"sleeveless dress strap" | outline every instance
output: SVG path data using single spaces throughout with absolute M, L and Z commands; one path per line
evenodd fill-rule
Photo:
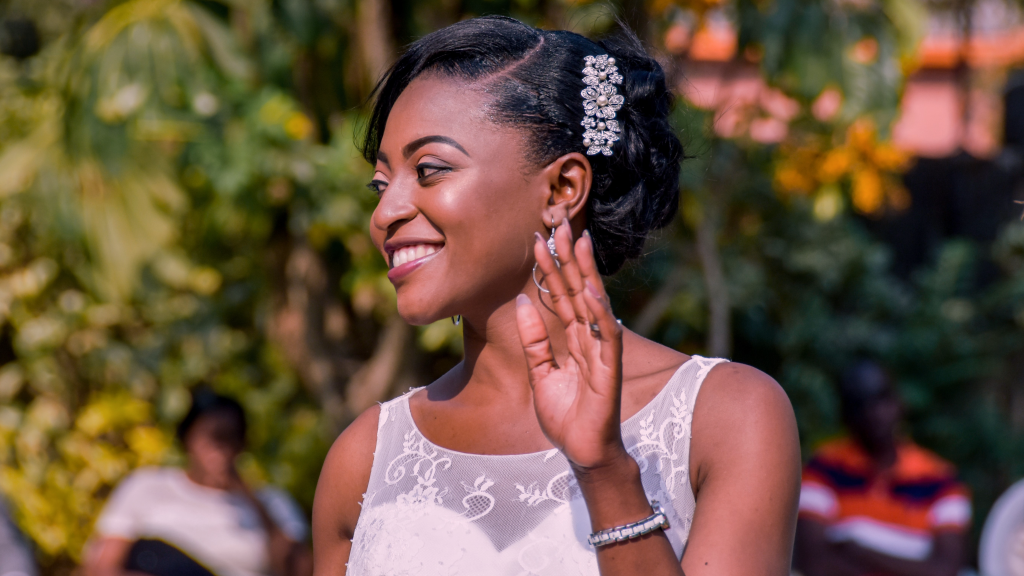
M 681 367 L 679 373 L 687 364 L 694 363 L 697 367 L 696 374 L 691 378 L 679 378 L 680 382 L 677 385 L 684 387 L 687 393 L 687 407 L 692 415 L 697 397 L 707 376 L 714 367 L 723 363 L 729 362 L 729 359 L 719 358 L 707 358 L 697 355 L 693 355 L 689 361 Z M 678 378 L 675 377 L 681 375 L 677 372 L 670 383 Z
M 405 436 L 411 427 L 411 422 L 402 422 L 398 421 L 407 411 L 404 405 L 408 403 L 408 397 L 424 387 L 414 387 L 397 397 L 387 401 L 378 403 L 380 408 L 378 419 L 373 463 L 371 467 L 371 478 L 369 486 L 373 487 L 378 475 L 383 473 L 378 456 L 386 452 L 389 446 L 393 446 L 398 441 L 395 437 L 401 438 Z M 363 500 L 362 505 L 367 505 L 372 497 L 372 491 L 368 486 L 368 491 L 362 495 Z M 397 425 L 401 430 L 394 430 Z
M 380 409 L 377 431 L 377 447 L 379 447 L 381 442 L 381 433 L 384 427 L 387 422 L 394 421 L 395 417 L 395 410 L 403 404 L 408 402 L 408 397 L 425 387 L 411 387 L 408 391 L 397 397 L 387 401 L 379 403 Z
M 684 411 L 692 416 L 698 394 L 707 376 L 714 367 L 730 360 L 721 358 L 707 358 L 697 355 L 692 355 L 687 361 L 680 365 L 657 395 L 635 415 L 622 424 L 627 426 L 632 420 L 655 412 L 666 414 L 673 408 L 680 414 Z

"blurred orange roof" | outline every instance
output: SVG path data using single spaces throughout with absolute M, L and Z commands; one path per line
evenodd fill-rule
M 956 21 L 947 13 L 934 13 L 929 16 L 929 32 L 920 45 L 911 64 L 916 70 L 908 76 L 900 107 L 900 114 L 892 129 L 893 142 L 900 148 L 919 156 L 942 157 L 964 150 L 979 156 L 991 156 L 1000 148 L 1002 112 L 999 86 L 970 85 L 965 91 L 962 77 L 956 69 L 962 62 L 974 70 L 1005 68 L 1024 64 L 1024 14 L 997 0 L 977 0 L 973 36 L 966 44 L 959 39 Z M 692 105 L 715 111 L 715 132 L 724 137 L 748 136 L 760 142 L 779 142 L 788 134 L 792 106 L 784 95 L 766 85 L 756 65 L 759 56 L 753 49 L 738 55 L 736 30 L 723 14 L 711 14 L 695 32 L 681 24 L 670 27 L 664 38 L 666 51 L 688 59 L 685 76 L 679 88 Z M 840 101 L 838 96 L 830 101 L 822 95 L 821 109 L 837 109 Z
M 968 65 L 977 68 L 1010 66 L 1024 62 L 1024 25 L 995 32 L 980 33 L 971 39 L 966 46 L 962 48 L 960 39 L 954 35 L 938 33 L 929 34 L 921 43 L 916 60 L 920 68 L 949 69 L 957 66 L 962 53 Z M 689 31 L 679 30 L 684 25 L 678 24 L 666 34 L 666 46 L 670 52 L 685 53 L 690 60 L 701 62 L 722 62 L 731 60 L 737 56 L 737 33 L 731 26 L 721 21 L 706 23 L 690 37 Z
M 959 38 L 947 35 L 929 35 L 921 43 L 918 54 L 918 60 L 921 67 L 934 69 L 953 68 L 958 64 L 962 52 L 967 64 L 974 68 L 993 67 L 1005 67 L 1024 62 L 1024 26 L 974 37 L 963 47 Z
M 733 60 L 737 50 L 737 32 L 729 26 L 719 25 L 701 27 L 694 35 L 692 45 L 689 49 L 689 57 L 694 60 L 719 62 Z

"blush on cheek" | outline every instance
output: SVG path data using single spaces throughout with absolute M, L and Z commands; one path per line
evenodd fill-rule
M 373 246 L 384 260 L 387 265 L 388 263 L 388 258 L 383 247 L 386 237 L 386 233 L 376 228 L 372 220 L 369 228 L 370 238 Z

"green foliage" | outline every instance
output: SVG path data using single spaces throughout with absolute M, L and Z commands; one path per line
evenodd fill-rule
M 883 2 L 819 2 L 815 0 L 738 0 L 737 5 L 741 49 L 746 48 L 759 56 L 761 67 L 767 79 L 789 96 L 805 104 L 811 103 L 829 88 L 837 89 L 844 98 L 840 120 L 847 123 L 870 114 L 880 126 L 888 127 L 897 111 L 904 78 L 904 67 L 909 63 L 922 36 L 926 15 L 921 5 L 913 0 L 887 0 Z
M 315 478 L 330 439 L 323 415 L 279 350 L 269 343 L 263 320 L 275 275 L 267 255 L 282 222 L 318 243 L 348 242 L 352 247 L 350 291 L 370 290 L 369 307 L 389 302 L 378 278 L 382 265 L 372 258 L 364 227 L 372 196 L 360 186 L 365 170 L 352 145 L 352 123 L 340 117 L 334 142 L 324 145 L 312 143 L 313 123 L 290 95 L 273 86 L 254 84 L 255 62 L 240 50 L 227 26 L 201 7 L 186 2 L 122 2 L 93 23 L 73 26 L 24 69 L 3 60 L 0 109 L 5 136 L 0 152 L 4 181 L 0 215 L 0 311 L 3 319 L 0 436 L 1 487 L 12 496 L 16 517 L 49 562 L 77 561 L 104 496 L 132 467 L 176 461 L 169 432 L 188 407 L 188 387 L 202 381 L 241 399 L 253 421 L 250 449 L 242 468 L 252 483 L 272 482 L 290 489 L 308 506 Z
M 1024 349 L 1024 222 L 1007 224 L 989 255 L 963 239 L 946 242 L 930 264 L 918 270 L 908 282 L 891 273 L 888 250 L 866 232 L 864 220 L 852 216 L 848 207 L 824 219 L 808 198 L 780 195 L 772 188 L 772 152 L 756 145 L 695 136 L 709 133 L 708 117 L 682 110 L 677 120 L 697 151 L 698 159 L 683 167 L 684 198 L 680 221 L 619 288 L 630 293 L 626 306 L 638 301 L 646 306 L 629 310 L 634 319 L 649 317 L 660 299 L 637 294 L 637 283 L 659 290 L 682 277 L 645 331 L 657 340 L 689 352 L 700 352 L 707 338 L 709 299 L 701 262 L 693 250 L 712 194 L 725 206 L 717 238 L 731 306 L 736 360 L 754 365 L 775 377 L 788 393 L 796 411 L 805 456 L 821 442 L 842 432 L 836 384 L 843 370 L 860 358 L 873 358 L 893 369 L 906 407 L 907 434 L 957 464 L 976 497 L 978 531 L 990 504 L 1008 484 L 1024 472 L 1019 452 L 1023 438 L 1008 407 L 1017 401 L 1015 368 Z M 984 257 L 992 258 L 1002 269 L 1001 279 L 978 290 L 978 269 Z

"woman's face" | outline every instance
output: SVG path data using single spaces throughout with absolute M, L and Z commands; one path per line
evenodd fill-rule
M 523 152 L 524 134 L 487 119 L 489 97 L 479 86 L 431 75 L 416 79 L 403 91 L 390 113 L 382 139 L 373 182 L 381 197 L 372 219 L 371 236 L 389 264 L 389 278 L 396 288 L 399 313 L 411 324 L 423 325 L 448 316 L 484 314 L 513 299 L 527 284 L 533 264 L 533 232 L 545 230 L 544 218 L 551 189 L 544 171 L 527 165 Z

